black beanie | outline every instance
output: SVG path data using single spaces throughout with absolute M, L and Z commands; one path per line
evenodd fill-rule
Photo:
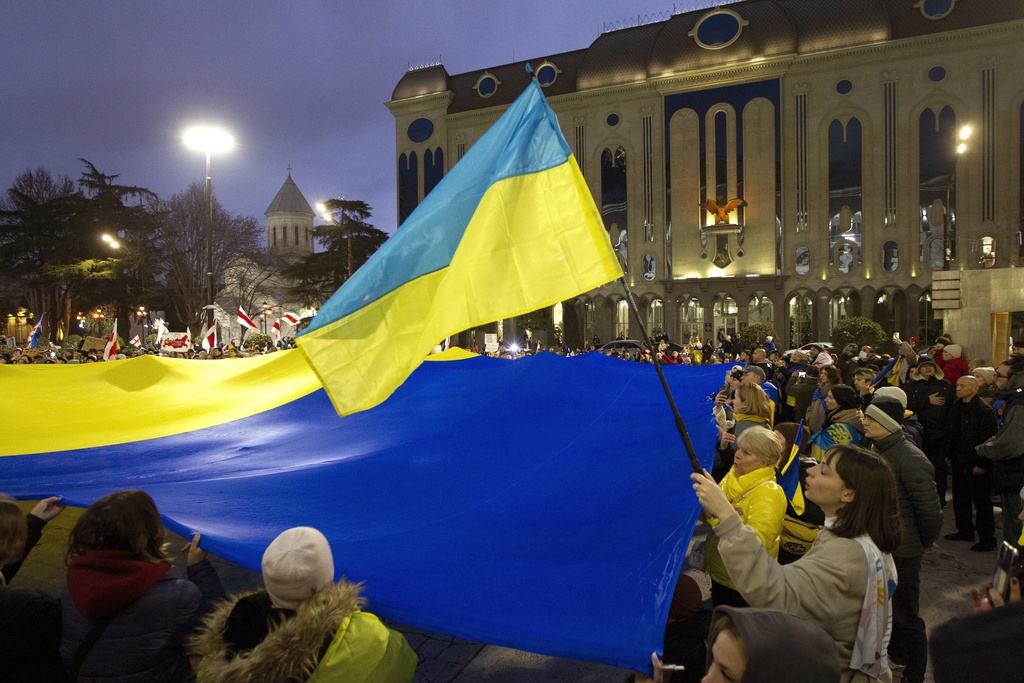
M 952 343 L 951 337 L 945 334 L 937 338 L 935 343 L 940 344 L 947 345 Z
M 830 392 L 838 405 L 838 410 L 842 410 L 856 408 L 861 405 L 861 399 L 856 390 L 848 385 L 842 384 L 833 386 Z

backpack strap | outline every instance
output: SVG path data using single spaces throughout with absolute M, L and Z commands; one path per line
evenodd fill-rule
M 78 681 L 79 674 L 84 661 L 96 644 L 104 631 L 112 621 L 116 615 L 112 615 L 105 618 L 95 621 L 91 629 L 79 646 L 76 651 L 69 668 L 69 672 L 70 680 L 74 683 Z

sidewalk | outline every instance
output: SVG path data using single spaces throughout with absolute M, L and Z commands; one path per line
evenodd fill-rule
M 511 649 L 471 642 L 448 636 L 421 631 L 395 623 L 388 624 L 403 632 L 419 657 L 415 683 L 539 683 L 543 682 L 620 683 L 627 680 L 628 671 L 610 666 L 542 656 Z M 926 554 L 922 565 L 921 611 L 929 630 L 955 616 L 964 616 L 972 612 L 969 590 L 992 576 L 997 553 L 974 553 L 969 550 L 971 543 L 940 541 L 939 547 Z M 55 595 L 59 594 L 64 574 L 64 552 L 68 535 L 81 513 L 81 509 L 69 508 L 46 526 L 42 539 L 29 556 L 14 581 L 14 585 L 31 586 Z M 211 556 L 229 593 L 253 590 L 261 585 L 259 574 Z M 954 532 L 952 504 L 945 511 L 944 534 Z M 171 534 L 171 550 L 177 552 L 186 541 Z M 35 502 L 23 501 L 18 503 L 27 513 Z M 997 510 L 997 537 L 1001 538 L 1001 520 Z M 929 670 L 926 681 L 933 681 Z M 177 562 L 183 565 L 184 557 L 179 557 Z

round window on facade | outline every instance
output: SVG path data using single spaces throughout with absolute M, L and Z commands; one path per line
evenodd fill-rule
M 846 79 L 838 81 L 836 85 L 836 90 L 838 94 L 845 95 L 852 91 L 853 86 L 852 82 Z
M 617 126 L 620 120 L 618 115 L 613 113 L 608 115 L 606 121 L 607 125 L 611 127 Z
M 693 29 L 688 35 L 693 38 L 698 45 L 705 49 L 721 49 L 735 42 L 741 34 L 743 29 L 749 23 L 732 9 L 718 8 L 702 16 Z
M 477 81 L 474 87 L 480 97 L 486 98 L 492 96 L 497 90 L 501 83 L 494 75 L 489 72 L 484 72 Z
M 930 81 L 935 82 L 940 82 L 945 79 L 947 74 L 946 69 L 940 66 L 935 66 L 930 69 L 928 73 L 928 77 Z
M 561 72 L 554 64 L 548 61 L 544 61 L 537 69 L 536 76 L 539 83 L 542 87 L 547 87 L 554 83 Z
M 429 119 L 423 118 L 418 118 L 411 123 L 407 130 L 408 138 L 415 143 L 421 143 L 427 141 L 432 135 L 434 129 L 434 125 Z
M 916 6 L 926 18 L 934 20 L 943 18 L 949 14 L 954 8 L 956 0 L 918 0 Z

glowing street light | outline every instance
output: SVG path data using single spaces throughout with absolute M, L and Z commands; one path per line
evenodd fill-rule
M 206 185 L 208 212 L 206 230 L 206 260 L 207 264 L 206 285 L 206 302 L 209 309 L 212 323 L 213 309 L 212 235 L 213 209 L 211 167 L 211 154 L 229 151 L 234 145 L 234 140 L 230 133 L 216 127 L 199 126 L 188 129 L 185 133 L 183 139 L 188 148 L 206 153 Z
M 121 245 L 116 239 L 112 237 L 108 234 L 102 234 L 102 240 L 109 245 L 112 249 L 119 249 Z

